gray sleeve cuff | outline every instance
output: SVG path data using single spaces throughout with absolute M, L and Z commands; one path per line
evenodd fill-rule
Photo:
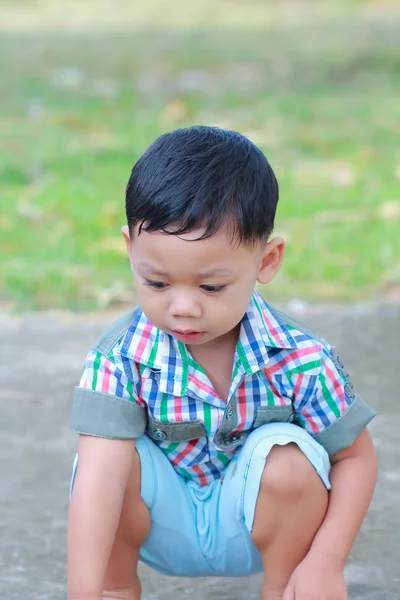
M 369 406 L 362 401 L 359 397 L 356 397 L 348 409 L 338 420 L 323 431 L 315 436 L 315 440 L 321 444 L 327 451 L 329 455 L 335 454 L 337 452 L 352 445 L 362 431 L 376 415 L 376 412 Z
M 145 409 L 134 402 L 92 390 L 76 387 L 74 391 L 73 404 L 73 423 L 76 433 L 114 439 L 133 439 L 142 437 L 146 426 L 147 415 Z

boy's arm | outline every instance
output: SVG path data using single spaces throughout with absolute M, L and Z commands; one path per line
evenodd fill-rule
M 315 537 L 307 558 L 320 563 L 329 563 L 343 569 L 346 561 L 368 509 L 376 483 L 377 475 L 377 458 L 369 432 L 365 429 L 351 446 L 338 452 L 330 457 L 332 465 L 330 476 L 331 486 L 329 504 L 326 516 L 320 528 Z
M 101 600 L 105 575 L 120 516 L 126 485 L 132 468 L 134 452 L 134 440 L 114 440 L 91 436 L 81 435 L 79 439 L 79 464 L 76 475 L 70 506 L 68 524 L 68 600 Z

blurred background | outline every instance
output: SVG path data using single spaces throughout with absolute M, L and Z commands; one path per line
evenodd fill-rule
M 275 229 L 288 240 L 284 269 L 264 292 L 267 299 L 288 306 L 288 312 L 305 313 L 306 322 L 336 346 L 353 376 L 358 393 L 380 413 L 371 427 L 380 462 L 380 478 L 375 497 L 345 571 L 351 600 L 399 600 L 400 465 L 398 443 L 400 423 L 398 351 L 400 311 L 400 0 L 0 0 L 0 473 L 0 597 L 9 600 L 65 600 L 65 543 L 69 482 L 76 441 L 71 422 L 71 391 L 79 379 L 87 350 L 116 315 L 135 304 L 135 291 L 119 228 L 124 224 L 124 190 L 133 164 L 154 139 L 167 130 L 199 123 L 235 129 L 249 136 L 265 152 L 280 180 L 281 198 Z M 254 600 L 259 597 L 261 578 L 188 580 L 161 577 L 142 566 L 143 599 Z
M 282 196 L 275 230 L 288 240 L 285 266 L 266 294 L 271 299 L 332 302 L 400 299 L 400 2 L 333 0 L 135 0 L 14 0 L 0 7 L 0 306 L 9 309 L 104 309 L 134 302 L 134 288 L 119 229 L 124 223 L 124 191 L 133 163 L 157 136 L 170 129 L 200 123 L 235 129 L 250 137 L 266 154 L 279 178 Z

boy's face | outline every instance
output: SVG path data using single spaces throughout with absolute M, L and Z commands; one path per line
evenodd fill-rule
M 253 249 L 231 241 L 229 231 L 223 228 L 209 238 L 197 241 L 203 230 L 197 230 L 181 236 L 169 235 L 162 232 L 143 232 L 137 235 L 137 228 L 131 238 L 127 227 L 123 227 L 122 231 L 125 239 L 133 273 L 136 281 L 139 304 L 148 318 L 153 324 L 189 346 L 207 344 L 234 331 L 246 312 L 256 282 L 269 283 L 279 269 L 283 257 L 284 243 L 281 238 L 276 238 L 263 245 L 259 244 Z

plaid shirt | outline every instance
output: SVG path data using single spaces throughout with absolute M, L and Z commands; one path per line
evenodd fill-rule
M 258 293 L 254 292 L 247 311 L 243 318 L 233 366 L 231 385 L 227 402 L 220 399 L 202 367 L 193 360 L 185 345 L 154 326 L 140 309 L 135 312 L 129 326 L 118 339 L 112 340 L 111 349 L 105 354 L 96 349 L 89 352 L 79 388 L 88 389 L 132 402 L 144 407 L 153 423 L 179 423 L 198 420 L 204 428 L 204 436 L 189 441 L 173 442 L 161 438 L 155 441 L 179 474 L 204 486 L 221 476 L 245 437 L 239 434 L 253 429 L 258 407 L 288 407 L 292 409 L 293 421 L 316 437 L 341 420 L 340 429 L 346 421 L 345 415 L 356 398 L 347 373 L 332 348 L 323 340 L 285 322 L 279 313 L 270 307 Z M 223 444 L 218 433 L 224 420 L 234 414 L 237 418 L 230 435 L 231 444 Z M 370 419 L 372 411 L 366 417 L 358 418 L 360 431 Z

